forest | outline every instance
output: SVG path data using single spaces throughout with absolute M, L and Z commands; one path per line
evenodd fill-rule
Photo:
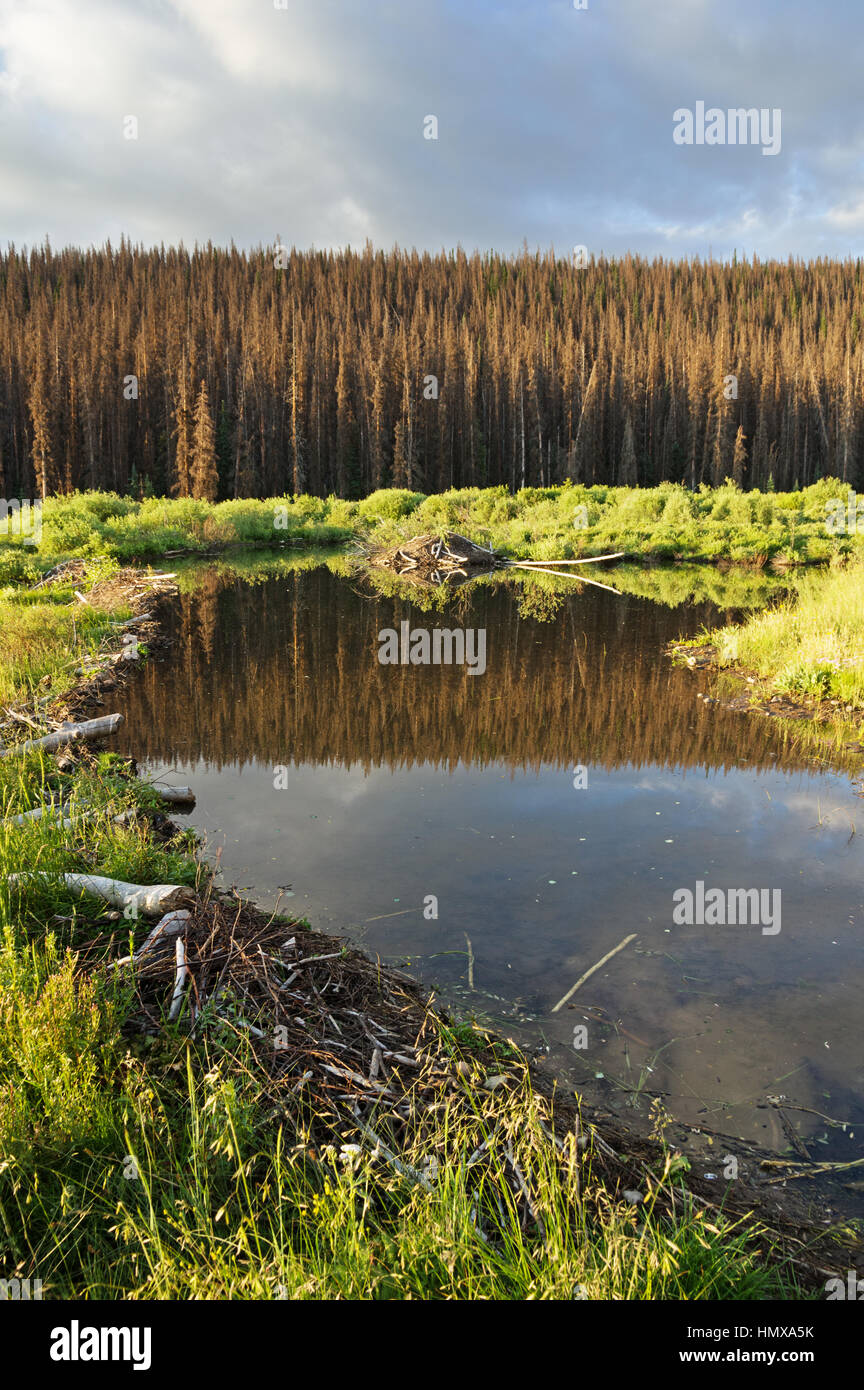
M 542 487 L 564 482 L 646 487 L 666 481 L 717 486 L 728 477 L 744 488 L 794 490 L 827 475 L 864 489 L 864 392 L 862 261 L 695 261 L 581 259 L 525 250 L 519 256 L 391 250 L 289 251 L 278 243 L 251 252 L 213 247 L 144 249 L 123 241 L 97 249 L 8 249 L 0 258 L 0 497 L 45 497 L 85 489 L 107 489 L 137 497 L 173 496 L 215 500 L 306 493 L 357 499 L 388 485 L 431 492 L 466 486 Z

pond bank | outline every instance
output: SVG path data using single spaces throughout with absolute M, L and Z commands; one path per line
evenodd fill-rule
M 114 915 L 59 890 L 49 898 L 28 893 L 9 905 L 28 942 L 51 930 L 76 953 L 68 966 L 55 952 L 30 996 L 35 1014 L 46 996 L 62 999 L 71 1029 L 85 1004 L 101 1006 L 108 1035 L 105 1091 L 122 1082 L 119 1110 L 89 1092 L 76 1098 L 89 1123 L 50 1114 L 48 1092 L 8 1130 L 15 1181 L 30 1190 L 41 1162 L 65 1125 L 74 1138 L 65 1182 L 77 1183 L 95 1252 L 87 1268 L 56 1246 L 57 1286 L 96 1292 L 136 1277 L 136 1291 L 177 1298 L 182 1265 L 201 1238 L 217 1247 L 227 1222 L 240 1244 L 263 1242 L 270 1256 L 252 1273 L 246 1255 L 208 1287 L 203 1269 L 192 1277 L 205 1296 L 326 1296 L 527 1297 L 523 1264 L 541 1297 L 691 1297 L 791 1296 L 795 1279 L 814 1294 L 855 1259 L 854 1249 L 825 1236 L 825 1208 L 814 1216 L 798 1182 L 771 1185 L 756 1146 L 722 1144 L 739 1168 L 736 1185 L 698 1176 L 677 1140 L 649 1141 L 609 1117 L 600 1124 L 508 1041 L 435 1011 L 427 991 L 329 937 L 213 890 L 185 839 L 154 809 L 146 788 L 108 756 L 86 753 L 64 774 L 53 760 L 35 754 L 19 787 L 4 786 L 5 811 L 17 814 L 58 784 L 73 801 L 79 777 L 90 800 L 100 780 L 105 819 L 132 801 L 135 825 L 110 830 L 98 819 L 88 831 L 40 843 L 50 868 L 86 868 L 135 882 L 180 881 L 195 891 L 195 908 L 186 930 L 188 967 L 202 988 L 176 1026 L 163 1023 L 175 988 L 175 953 L 153 957 L 136 975 L 134 996 L 117 960 L 130 951 L 129 929 Z M 272 1208 L 247 1190 L 250 1174 L 308 1222 L 315 1212 L 318 1234 L 338 1255 L 320 1266 L 298 1230 L 274 1231 Z M 156 1231 L 165 1255 L 142 1261 L 152 1191 L 196 1213 Z M 92 713 L 114 688 L 108 665 L 64 696 L 67 718 Z M 104 1172 L 130 1159 L 149 1187 L 114 1183 L 108 1205 L 94 1197 L 93 1152 Z M 40 849 L 32 826 L 22 836 L 8 829 L 0 843 L 4 871 Z M 110 1204 L 139 1262 L 119 1260 L 100 1227 Z M 427 1274 L 419 1289 L 387 1265 L 422 1248 Z M 80 1045 L 75 1055 L 83 1091 L 93 1061 Z M 823 1176 L 823 1200 L 833 1207 L 843 1192 Z M 195 1183 L 180 1171 L 192 1155 L 204 1165 Z M 130 606 L 136 578 L 112 600 Z M 30 1125 L 35 1164 L 20 1150 Z M 761 1282 L 756 1271 L 770 1252 L 770 1280 Z M 443 1251 L 448 1244 L 459 1253 L 449 1275 Z M 612 1253 L 623 1259 L 624 1274 L 608 1273 Z M 763 1229 L 735 1224 L 753 1210 Z M 158 618 L 146 639 L 151 651 L 158 634 Z M 729 1221 L 717 1216 L 718 1187 Z
M 745 617 L 742 621 L 706 633 L 697 641 L 673 642 L 668 649 L 673 659 L 695 671 L 710 672 L 715 678 L 711 694 L 695 692 L 705 704 L 719 703 L 725 708 L 810 724 L 814 730 L 813 745 L 824 757 L 841 748 L 864 756 L 864 565 L 854 562 L 846 567 L 833 567 L 816 577 L 803 579 L 794 598 Z M 820 731 L 828 728 L 832 736 L 826 739 Z

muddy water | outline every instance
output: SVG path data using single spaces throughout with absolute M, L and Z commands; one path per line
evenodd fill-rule
M 169 658 L 146 664 L 124 694 L 124 746 L 155 774 L 193 783 L 199 801 L 192 817 L 227 885 L 342 934 L 439 986 L 444 997 L 548 1054 L 550 1064 L 607 1109 L 644 1117 L 655 1094 L 681 1120 L 786 1150 L 789 1136 L 766 1096 L 860 1124 L 853 1138 L 801 1109 L 786 1112 L 816 1157 L 855 1158 L 863 1154 L 861 1002 L 864 985 L 864 808 L 844 775 L 814 771 L 812 759 L 785 744 L 775 723 L 702 703 L 707 677 L 671 667 L 663 645 L 723 616 L 706 605 L 675 608 L 594 589 L 567 597 L 553 614 L 501 587 L 464 594 L 443 615 L 372 593 L 322 567 L 250 583 L 210 570 L 176 603 Z M 378 632 L 407 620 L 415 628 L 469 628 L 487 633 L 484 674 L 455 666 L 381 665 Z M 676 891 L 764 889 L 770 914 L 743 926 L 675 921 Z M 582 974 L 631 933 L 636 938 L 581 986 L 568 1007 L 552 1008 Z

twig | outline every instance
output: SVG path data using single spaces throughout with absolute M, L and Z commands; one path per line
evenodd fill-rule
M 616 947 L 611 950 L 593 966 L 583 974 L 565 995 L 554 1007 L 551 1012 L 557 1012 L 587 980 L 591 976 L 633 940 L 636 939 L 637 933 L 633 933 L 624 938 Z
M 176 963 L 175 987 L 168 1016 L 169 1021 L 174 1021 L 179 1015 L 182 1006 L 186 984 L 191 975 L 186 964 L 185 947 L 182 937 L 178 936 L 176 943 L 175 957 Z

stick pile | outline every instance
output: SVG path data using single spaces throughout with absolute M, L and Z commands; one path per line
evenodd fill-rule
M 486 549 L 457 533 L 448 531 L 442 536 L 432 534 L 417 536 L 392 549 L 371 554 L 368 559 L 372 565 L 381 568 L 388 568 L 403 576 L 438 584 L 454 578 L 467 578 L 470 570 L 489 570 L 502 564 L 501 558 L 491 549 Z

